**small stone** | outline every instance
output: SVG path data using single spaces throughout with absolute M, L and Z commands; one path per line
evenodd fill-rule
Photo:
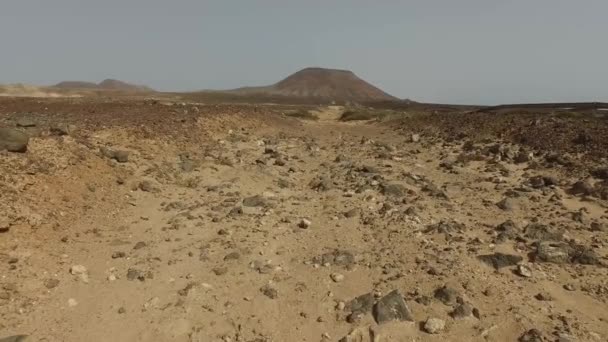
M 224 261 L 237 260 L 241 258 L 241 256 L 239 252 L 231 252 L 224 257 Z
M 90 282 L 89 281 L 88 271 L 86 267 L 82 265 L 75 265 L 70 268 L 70 273 L 73 275 L 79 276 L 82 281 L 86 283 Z
M 7 337 L 4 338 L 0 338 L 0 342 L 24 342 L 28 340 L 28 338 L 27 340 L 28 335 L 15 335 Z M 2 326 L 1 324 L 0 327 Z
M 540 301 L 552 301 L 553 299 L 553 298 L 549 293 L 545 292 L 541 292 L 536 295 L 535 296 L 536 299 Z
M 446 286 L 439 288 L 435 291 L 435 292 L 433 296 L 444 304 L 450 306 L 456 305 L 459 301 L 461 298 L 461 294 L 455 289 Z
M 219 276 L 224 275 L 228 272 L 228 268 L 226 267 L 217 267 L 212 270 L 215 275 Z
M 117 312 L 119 313 L 117 314 L 122 314 L 126 313 L 126 309 L 124 307 L 120 307 Z
M 145 242 L 141 241 L 137 242 L 134 246 L 133 249 L 136 250 L 146 247 L 148 245 Z
M 337 283 L 340 282 L 342 282 L 345 278 L 345 276 L 341 274 L 337 273 L 332 273 L 330 276 L 333 281 Z
M 48 289 L 52 289 L 58 286 L 60 282 L 58 279 L 50 278 L 49 279 L 45 279 L 43 283 L 46 288 Z
M 302 218 L 297 226 L 303 229 L 307 229 L 311 226 L 312 222 L 309 220 L 305 218 Z
M 152 182 L 148 180 L 144 180 L 139 183 L 138 187 L 141 191 L 148 192 L 154 192 L 157 190 L 153 183 Z
M 572 284 L 567 284 L 563 286 L 564 289 L 568 291 L 575 291 L 576 289 L 576 287 Z
M 275 288 L 270 285 L 266 285 L 261 288 L 260 287 L 260 292 L 270 299 L 276 299 L 278 296 L 278 292 Z
M 578 194 L 586 196 L 592 195 L 595 190 L 592 184 L 588 181 L 579 181 L 572 185 L 570 192 L 575 195 L 579 195 Z
M 445 328 L 445 321 L 441 319 L 437 318 L 428 318 L 423 327 L 424 331 L 430 334 L 438 334 L 444 330 Z
M 68 306 L 70 307 L 74 307 L 78 305 L 78 303 L 76 299 L 71 298 L 69 299 L 68 300 Z
M 244 198 L 242 202 L 243 206 L 248 207 L 262 207 L 267 205 L 266 199 L 262 196 L 258 195 L 254 196 L 250 197 Z
M 11 225 L 9 221 L 5 219 L 0 219 L 0 233 L 5 233 L 9 231 Z
M 129 151 L 119 150 L 115 151 L 114 152 L 113 159 L 120 163 L 125 163 L 129 161 L 129 157 L 130 153 Z
M 16 120 L 16 126 L 25 128 L 34 127 L 36 126 L 36 122 L 33 119 L 25 117 L 21 117 Z
M 474 308 L 469 304 L 467 302 L 456 307 L 449 315 L 455 319 L 464 319 L 472 317 Z
M 532 271 L 528 266 L 524 265 L 518 265 L 517 268 L 517 274 L 523 277 L 528 278 L 532 277 Z
M 418 134 L 412 134 L 410 137 L 411 142 L 414 142 L 415 143 L 420 141 L 420 135 Z
M 126 256 L 125 252 L 119 251 L 115 252 L 114 252 L 111 257 L 114 259 L 123 258 Z
M 518 340 L 520 342 L 543 342 L 544 340 L 542 334 L 539 330 L 535 329 L 530 329 L 520 336 Z
M 504 199 L 497 203 L 497 207 L 505 211 L 512 211 L 516 208 L 516 204 L 512 198 L 508 197 L 504 198 Z
M 137 279 L 138 280 L 143 281 L 145 280 L 145 276 L 142 272 L 138 270 L 133 268 L 129 268 L 127 272 L 127 280 L 132 281 Z

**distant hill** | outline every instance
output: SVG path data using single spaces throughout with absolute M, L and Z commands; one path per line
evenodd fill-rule
M 345 70 L 329 69 L 313 67 L 315 68 L 305 68 L 270 86 L 238 88 L 229 92 L 248 95 L 281 96 L 299 98 L 309 98 L 336 101 L 369 102 L 372 101 L 392 101 L 398 99 L 383 91 L 356 76 L 353 72 Z
M 76 89 L 99 90 L 111 90 L 133 92 L 150 92 L 154 91 L 154 90 L 146 86 L 130 84 L 119 80 L 111 79 L 107 79 L 97 84 L 92 82 L 74 81 L 64 81 L 57 84 L 53 86 L 54 88 L 67 89 Z

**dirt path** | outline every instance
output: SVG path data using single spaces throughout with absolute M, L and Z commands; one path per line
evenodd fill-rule
M 83 228 L 60 243 L 56 241 L 35 245 L 25 241 L 5 254 L 17 255 L 28 272 L 3 274 L 1 281 L 9 298 L 1 302 L 0 336 L 24 333 L 33 341 L 338 341 L 354 331 L 346 341 L 514 341 L 532 328 L 550 340 L 603 341 L 608 337 L 607 270 L 600 266 L 528 262 L 528 254 L 534 251 L 532 242 L 518 239 L 532 221 L 554 226 L 576 227 L 565 234 L 587 245 L 607 236 L 581 229 L 568 215 L 582 206 L 587 207 L 586 220 L 605 220 L 605 208 L 594 202 L 582 202 L 558 189 L 516 191 L 518 195 L 509 197 L 509 208 L 501 210 L 497 204 L 529 178 L 525 164 L 470 162 L 465 166 L 445 164 L 463 151 L 461 145 L 423 139 L 415 143 L 383 126 L 336 123 L 338 110 L 333 108 L 316 123 L 307 123 L 290 133 L 269 129 L 269 134 L 252 133 L 236 139 L 237 127 L 231 134 L 218 132 L 219 142 L 200 148 L 210 152 L 191 169 L 181 170 L 197 184 L 152 183 L 150 187 L 124 191 L 123 201 L 115 204 L 119 210 L 81 218 L 72 225 Z M 414 322 L 400 321 L 378 325 L 377 307 L 354 310 L 352 299 L 367 294 L 378 300 L 395 290 L 404 298 Z M 133 166 L 137 175 L 143 179 L 152 165 L 164 165 L 152 157 Z M 478 257 L 499 252 L 517 258 L 500 257 L 498 270 Z M 428 318 L 437 318 L 446 325 L 432 335 L 424 325 Z M 510 219 L 514 230 L 499 240 L 500 224 Z M 606 255 L 605 247 L 596 248 L 599 255 Z M 529 276 L 518 275 L 519 270 L 529 271 Z

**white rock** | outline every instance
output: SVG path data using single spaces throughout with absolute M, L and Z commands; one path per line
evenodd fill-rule
M 69 298 L 68 301 L 68 306 L 70 307 L 74 307 L 78 305 L 78 302 L 73 298 Z
M 425 331 L 430 334 L 437 334 L 444 330 L 445 328 L 445 321 L 441 319 L 437 318 L 428 318 L 424 325 L 424 331 Z
M 330 276 L 333 281 L 337 283 L 343 281 L 345 278 L 345 276 L 341 274 L 337 273 L 332 273 Z

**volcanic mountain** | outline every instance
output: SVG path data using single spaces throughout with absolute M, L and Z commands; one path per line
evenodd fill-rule
M 111 90 L 133 92 L 144 92 L 155 91 L 148 87 L 140 85 L 136 85 L 113 79 L 107 79 L 97 84 L 92 82 L 74 81 L 64 81 L 57 84 L 52 87 L 64 89 L 80 89 L 103 90 Z
M 248 87 L 236 89 L 230 92 L 242 94 L 255 95 L 255 94 L 264 95 L 304 98 L 316 98 L 326 100 L 362 102 L 375 101 L 388 101 L 397 99 L 356 76 L 353 72 L 347 70 L 329 69 L 315 67 L 303 69 L 293 74 L 273 85 L 260 87 Z

